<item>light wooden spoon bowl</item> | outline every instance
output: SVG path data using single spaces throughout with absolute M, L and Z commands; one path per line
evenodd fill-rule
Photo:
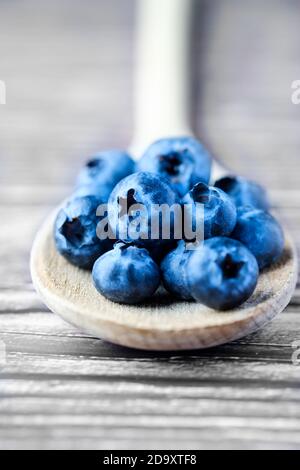
M 205 348 L 231 341 L 246 335 L 260 328 L 286 307 L 293 293 L 297 278 L 297 257 L 293 243 L 287 233 L 284 254 L 279 262 L 261 274 L 255 291 L 251 298 L 238 309 L 225 312 L 219 312 L 193 302 L 174 301 L 166 293 L 160 292 L 147 304 L 136 306 L 121 305 L 108 300 L 98 293 L 92 284 L 91 273 L 72 266 L 56 251 L 53 239 L 53 225 L 57 210 L 47 218 L 36 236 L 31 253 L 31 272 L 34 285 L 44 302 L 52 311 L 61 315 L 64 319 L 95 336 L 125 346 L 148 350 L 177 350 Z M 188 43 L 188 21 L 191 5 L 191 0 L 143 0 L 140 15 L 138 49 L 138 60 L 139 64 L 137 86 L 137 136 L 134 141 L 133 152 L 138 153 L 149 142 L 160 136 L 190 133 L 188 124 L 188 88 L 186 54 Z M 224 173 L 220 167 L 215 166 L 220 174 Z M 156 29 L 156 35 L 152 35 L 154 24 Z
M 219 312 L 197 303 L 175 301 L 163 293 L 159 294 L 146 305 L 138 306 L 130 306 L 113 303 L 99 294 L 93 285 L 90 272 L 82 270 L 73 266 L 57 253 L 53 239 L 53 224 L 56 211 L 45 222 L 36 237 L 32 251 L 31 262 L 31 272 L 34 285 L 47 306 L 66 320 L 93 335 L 121 345 L 142 349 L 155 350 L 177 350 L 205 348 L 230 341 L 246 335 L 260 328 L 286 307 L 293 292 L 297 278 L 296 254 L 293 246 L 288 238 L 282 259 L 270 269 L 261 274 L 256 290 L 250 299 L 239 308 L 231 311 Z

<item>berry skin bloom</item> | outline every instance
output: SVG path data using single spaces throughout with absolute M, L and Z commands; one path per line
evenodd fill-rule
M 178 137 L 174 138 L 167 138 L 156 141 L 146 150 L 139 163 L 139 170 L 155 173 L 167 179 L 172 188 L 182 197 L 198 182 L 208 183 L 210 178 L 211 166 L 211 157 L 208 152 L 199 141 L 191 137 Z
M 257 283 L 259 271 L 256 259 L 247 248 L 238 241 L 223 237 L 216 237 L 204 241 L 191 255 L 187 264 L 186 273 L 189 289 L 192 296 L 195 300 L 211 308 L 221 310 L 231 309 L 237 307 L 247 300 L 253 293 Z
M 184 215 L 187 227 L 191 227 L 194 232 L 195 232 L 204 228 L 204 238 L 210 238 L 216 236 L 229 236 L 232 232 L 236 223 L 236 208 L 231 198 L 223 191 L 214 187 L 210 187 L 203 183 L 197 183 L 185 196 L 182 200 L 185 210 Z M 199 212 L 196 211 L 196 204 L 203 204 L 203 210 Z
M 117 238 L 126 242 L 136 242 L 150 250 L 159 251 L 159 246 L 163 250 L 165 245 L 169 245 L 174 236 L 174 230 L 175 218 L 171 216 L 169 222 L 164 224 L 160 217 L 161 212 L 160 209 L 162 205 L 170 209 L 174 204 L 178 204 L 178 208 L 181 210 L 176 193 L 172 190 L 167 181 L 155 174 L 144 172 L 138 172 L 129 176 L 118 183 L 111 194 L 108 203 L 108 216 L 110 225 Z M 162 228 L 168 228 L 168 232 L 165 237 Z M 153 233 L 155 227 L 157 229 L 156 238 Z
M 190 256 L 192 252 L 186 249 L 186 244 L 184 240 L 181 240 L 176 248 L 168 254 L 166 255 L 161 264 L 162 279 L 165 287 L 169 292 L 179 298 L 187 300 L 191 300 L 192 299 L 189 288 L 187 283 L 186 274 L 186 266 Z
M 130 244 L 120 242 L 115 245 L 114 249 L 104 254 L 95 262 L 92 273 L 93 281 L 96 288 L 100 293 L 110 300 L 117 302 L 129 304 L 139 303 L 146 300 L 154 294 L 160 283 L 160 273 L 159 268 L 150 256 L 146 249 Z
M 109 195 L 117 183 L 122 179 L 131 174 L 135 171 L 135 163 L 125 151 L 117 150 L 107 150 L 96 154 L 90 158 L 81 170 L 77 179 L 76 192 L 79 196 L 94 195 L 101 197 L 104 202 L 107 202 Z
M 272 215 L 265 211 L 246 206 L 238 209 L 236 226 L 232 235 L 233 238 L 243 243 L 253 254 L 256 257 L 260 270 L 264 269 L 277 261 L 282 254 L 284 247 L 284 236 L 283 231 L 280 225 Z
M 104 240 L 100 240 L 97 235 L 97 225 L 101 218 L 96 215 L 97 209 L 102 202 L 94 196 L 86 196 L 84 197 L 77 197 L 71 198 L 59 212 L 54 225 L 54 237 L 57 250 L 62 255 L 71 263 L 80 268 L 91 269 L 95 260 L 102 254 L 112 247 L 113 241 L 108 239 Z
M 269 210 L 270 206 L 266 191 L 262 186 L 257 183 L 242 177 L 236 176 L 230 176 L 219 179 L 215 184 L 215 187 L 222 189 L 225 192 L 233 199 L 237 207 L 244 206 L 252 206 L 259 209 L 265 210 Z

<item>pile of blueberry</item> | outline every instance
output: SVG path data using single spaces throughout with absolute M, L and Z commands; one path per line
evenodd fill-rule
M 265 190 L 259 185 L 242 177 L 230 176 L 219 179 L 213 186 L 208 186 L 211 175 L 211 158 L 208 152 L 196 139 L 189 137 L 180 137 L 159 140 L 150 146 L 137 164 L 124 151 L 108 151 L 97 154 L 87 162 L 79 175 L 74 193 L 59 212 L 55 221 L 54 234 L 57 250 L 70 262 L 78 267 L 92 270 L 93 283 L 98 291 L 112 301 L 131 304 L 140 303 L 151 297 L 162 283 L 167 291 L 176 298 L 200 302 L 211 308 L 225 310 L 239 306 L 251 296 L 257 284 L 259 272 L 280 259 L 284 246 L 284 236 L 280 225 L 268 211 L 269 205 Z M 160 231 L 157 237 L 151 238 L 150 230 L 154 207 L 164 204 L 190 208 L 184 212 L 192 227 L 197 225 L 197 217 L 202 217 L 203 240 L 191 249 L 189 244 L 194 241 L 183 238 L 179 241 L 174 235 L 174 217 L 170 219 L 170 235 L 167 239 Z M 144 213 L 137 236 L 127 230 L 137 219 L 141 222 L 140 212 L 131 209 L 140 206 L 150 210 Z M 106 224 L 106 232 L 110 235 L 105 237 L 98 230 L 101 223 Z M 200 215 L 192 208 L 201 203 L 204 210 Z M 106 204 L 107 214 L 98 211 Z

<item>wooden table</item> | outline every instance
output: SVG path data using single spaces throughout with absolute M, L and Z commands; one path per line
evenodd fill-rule
M 78 331 L 47 310 L 33 290 L 28 265 L 30 248 L 35 231 L 50 209 L 68 193 L 77 171 L 86 156 L 103 147 L 127 145 L 132 134 L 133 48 L 134 3 L 130 0 L 91 1 L 65 0 L 47 2 L 14 0 L 0 3 L 0 78 L 7 84 L 7 105 L 0 105 L 0 274 L 0 339 L 6 348 L 6 362 L 0 365 L 0 448 L 56 448 L 133 449 L 300 448 L 300 365 L 292 364 L 293 342 L 300 341 L 300 293 L 298 289 L 286 311 L 262 331 L 236 342 L 209 350 L 169 354 L 152 354 L 116 347 Z M 194 84 L 196 98 L 194 106 L 195 126 L 197 132 L 226 163 L 236 171 L 257 179 L 269 187 L 273 202 L 280 210 L 296 241 L 300 244 L 300 171 L 300 135 L 299 128 L 300 106 L 291 104 L 291 82 L 300 78 L 299 55 L 300 51 L 299 0 L 246 1 L 226 0 L 198 1 L 193 42 Z

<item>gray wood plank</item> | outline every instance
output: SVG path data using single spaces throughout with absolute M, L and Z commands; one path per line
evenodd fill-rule
M 122 348 L 114 347 L 103 341 L 99 341 L 65 322 L 56 315 L 46 312 L 37 312 L 35 313 L 7 313 L 1 316 L 1 327 L 0 338 L 10 344 L 9 351 L 18 352 L 30 352 L 43 351 L 48 354 L 65 354 L 74 356 L 78 355 L 78 351 L 84 356 L 111 357 L 117 358 L 160 357 L 171 357 L 170 353 L 156 354 Z M 290 307 L 262 330 L 247 337 L 224 346 L 208 351 L 197 352 L 197 357 L 219 354 L 225 357 L 230 354 L 235 355 L 240 351 L 243 356 L 249 355 L 253 358 L 259 355 L 258 360 L 278 355 L 278 359 L 290 359 L 292 352 L 292 343 L 300 338 L 298 331 L 300 327 L 300 308 L 296 307 Z M 183 360 L 194 355 L 191 353 L 186 353 Z
M 128 145 L 132 132 L 133 5 L 133 0 L 89 1 L 86 5 L 79 1 L 44 2 L 15 0 L 1 3 L 0 55 L 1 59 L 0 79 L 6 79 L 8 90 L 8 105 L 0 107 L 0 217 L 2 221 L 0 235 L 0 340 L 6 343 L 7 363 L 0 366 L 0 448 L 193 449 L 300 448 L 299 367 L 292 364 L 293 342 L 300 339 L 300 286 L 287 310 L 261 331 L 233 343 L 206 351 L 194 351 L 181 354 L 154 354 L 120 348 L 88 336 L 47 311 L 32 288 L 28 265 L 31 242 L 38 226 L 51 209 L 69 193 L 79 167 L 88 155 L 102 147 Z M 197 31 L 194 38 L 195 100 L 195 125 L 197 132 L 232 170 L 256 178 L 269 188 L 274 206 L 279 209 L 300 249 L 299 190 L 299 107 L 292 105 L 290 99 L 290 85 L 298 76 L 300 0 L 272 0 L 271 12 L 268 2 L 224 0 L 209 2 L 198 0 Z
M 148 431 L 144 429 L 128 427 L 126 429 L 120 428 L 100 428 L 96 430 L 90 426 L 83 427 L 79 429 L 74 425 L 70 427 L 64 427 L 63 430 L 58 429 L 55 433 L 37 426 L 33 429 L 18 426 L 10 432 L 5 433 L 3 440 L 6 449 L 13 449 L 18 445 L 23 449 L 92 449 L 98 450 L 105 449 L 116 450 L 145 449 L 145 444 L 148 450 L 172 449 L 177 450 L 185 450 L 194 449 L 205 450 L 210 449 L 214 450 L 223 449 L 290 449 L 299 449 L 297 433 L 286 432 L 280 441 L 277 430 L 273 431 L 269 429 L 263 430 L 259 428 L 246 430 L 239 427 L 232 429 L 226 423 L 222 426 L 216 421 L 216 427 L 210 426 L 204 423 L 203 427 L 199 426 L 197 430 L 193 429 L 187 430 L 182 427 L 178 428 L 165 429 L 160 427 Z M 160 440 L 156 439 L 159 434 Z
M 168 384 L 174 382 L 186 383 L 188 381 L 211 380 L 219 384 L 226 382 L 244 381 L 265 384 L 273 381 L 285 384 L 299 384 L 299 372 L 298 367 L 292 364 L 290 356 L 283 359 L 263 358 L 259 360 L 248 357 L 243 358 L 242 354 L 243 348 L 236 349 L 236 354 L 226 355 L 211 353 L 195 355 L 163 357 L 157 357 L 153 356 L 140 358 L 121 358 L 117 361 L 110 357 L 105 360 L 98 360 L 97 356 L 81 356 L 80 349 L 76 357 L 65 354 L 47 354 L 43 351 L 34 353 L 30 352 L 7 353 L 7 362 L 1 368 L 2 377 L 6 377 L 30 375 L 47 375 L 60 378 L 66 378 L 71 375 L 79 378 L 89 376 L 95 379 L 110 378 L 117 378 L 136 380 L 155 381 Z M 259 358 L 259 352 L 255 355 Z

